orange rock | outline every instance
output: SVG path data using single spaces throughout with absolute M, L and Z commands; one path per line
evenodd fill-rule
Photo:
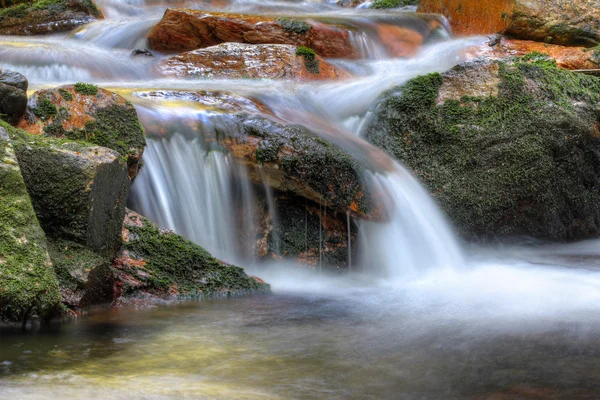
M 166 74 L 181 77 L 187 77 L 192 76 L 218 78 L 256 78 L 279 79 L 317 80 L 335 80 L 349 78 L 350 74 L 334 66 L 318 56 L 312 61 L 296 55 L 296 46 L 270 44 L 262 45 L 254 45 L 242 43 L 224 43 L 219 45 L 184 53 L 165 60 L 161 63 L 160 68 Z
M 460 35 L 490 34 L 505 31 L 508 27 L 508 16 L 513 13 L 515 0 L 488 0 L 484 1 L 468 0 L 420 0 L 419 5 L 418 12 L 441 14 L 447 17 L 455 34 Z
M 419 48 L 423 45 L 424 39 L 422 34 L 414 30 L 404 27 L 386 24 L 377 24 L 377 31 L 381 41 L 386 48 L 390 56 L 401 57 L 411 57 L 415 55 Z
M 164 51 L 191 50 L 204 48 L 226 42 L 233 42 L 257 44 L 285 44 L 310 47 L 316 51 L 320 56 L 335 58 L 358 58 L 359 54 L 352 44 L 349 31 L 339 27 L 311 21 L 297 21 L 306 31 L 302 29 L 284 28 L 282 22 L 273 17 L 265 16 L 210 12 L 188 9 L 168 9 L 161 20 L 152 30 L 148 36 L 151 48 Z
M 571 47 L 541 43 L 532 41 L 508 39 L 504 38 L 493 47 L 485 43 L 473 47 L 467 50 L 467 58 L 473 58 L 482 57 L 490 59 L 499 59 L 503 58 L 523 56 L 529 53 L 536 52 L 548 55 L 556 60 L 558 67 L 571 70 L 590 69 L 596 69 L 600 67 L 600 56 L 595 50 L 582 47 Z

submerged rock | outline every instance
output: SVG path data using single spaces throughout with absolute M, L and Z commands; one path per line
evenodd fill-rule
M 91 84 L 78 83 L 74 85 L 68 85 L 57 88 L 40 90 L 33 94 L 30 99 L 26 115 L 17 126 L 32 134 L 44 134 L 48 136 L 73 140 L 81 140 L 117 151 L 120 155 L 126 158 L 130 176 L 133 180 L 137 173 L 146 142 L 143 129 L 140 123 L 135 109 L 132 104 L 119 95 L 97 87 Z
M 70 30 L 80 25 L 103 18 L 101 11 L 91 0 L 46 0 L 42 1 L 20 0 L 0 3 L 0 35 L 26 35 L 45 34 L 62 31 Z M 2 6 L 7 3 L 7 6 Z
M 243 269 L 223 262 L 212 257 L 206 250 L 176 234 L 159 228 L 135 212 L 128 211 L 124 220 L 122 234 L 123 246 L 113 264 L 113 268 L 116 278 L 115 294 L 123 302 L 129 298 L 148 299 L 172 299 L 189 297 L 231 296 L 254 293 L 270 293 L 270 286 L 259 280 L 246 275 Z
M 497 33 L 504 32 L 509 35 L 521 39 L 532 40 L 564 45 L 577 45 L 589 47 L 600 44 L 600 21 L 598 17 L 600 9 L 600 0 L 574 0 L 570 1 L 556 0 L 502 0 L 486 2 L 467 0 L 420 0 L 419 11 L 425 13 L 436 13 L 445 15 L 449 20 L 455 33 L 463 35 Z
M 367 139 L 390 153 L 410 167 L 432 192 L 462 234 L 469 238 L 515 235 L 527 235 L 542 239 L 573 240 L 599 236 L 600 227 L 600 79 L 559 69 L 553 61 L 547 58 L 532 57 L 514 62 L 477 62 L 458 66 L 443 74 L 432 74 L 416 78 L 386 93 L 374 111 L 376 115 L 366 130 Z
M 48 318 L 57 312 L 60 302 L 57 278 L 51 264 L 46 245 L 46 237 L 36 218 L 8 133 L 14 129 L 0 121 L 0 292 L 0 321 L 17 322 L 24 322 L 33 317 Z
M 349 78 L 350 74 L 332 65 L 310 50 L 290 45 L 267 44 L 261 45 L 254 45 L 242 43 L 225 43 L 219 45 L 188 52 L 169 58 L 161 63 L 160 68 L 164 73 L 181 77 L 195 76 L 209 78 L 255 78 L 278 79 L 318 80 L 334 79 L 333 80 Z
M 110 149 L 89 144 L 34 135 L 15 130 L 13 139 L 20 166 L 38 218 L 43 228 L 50 237 L 67 239 L 85 246 L 109 258 L 114 256 L 120 245 L 120 231 L 130 184 L 126 162 L 121 155 Z
M 0 118 L 14 125 L 18 122 L 25 112 L 27 105 L 27 95 L 28 81 L 24 76 L 17 72 L 4 69 L 0 69 Z
M 284 44 L 309 47 L 322 57 L 339 58 L 358 58 L 359 54 L 352 44 L 350 31 L 345 28 L 313 21 L 307 21 L 296 19 L 277 18 L 261 15 L 250 15 L 210 12 L 188 9 L 167 9 L 162 19 L 149 33 L 148 38 L 152 49 L 166 51 L 191 50 L 213 46 L 225 42 L 232 42 L 256 44 Z

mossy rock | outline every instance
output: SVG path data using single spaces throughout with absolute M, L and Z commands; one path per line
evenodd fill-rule
M 18 126 L 30 133 L 65 139 L 83 141 L 115 150 L 127 161 L 130 177 L 134 178 L 137 173 L 142 155 L 146 144 L 144 132 L 133 105 L 117 94 L 97 87 L 91 84 L 79 83 L 73 85 L 68 85 L 57 88 L 40 90 L 32 95 L 30 99 L 26 116 Z
M 214 296 L 231 296 L 255 293 L 270 293 L 269 286 L 246 274 L 242 268 L 226 264 L 213 257 L 203 248 L 174 233 L 158 228 L 145 218 L 134 212 L 128 212 L 123 227 L 124 246 L 113 264 L 113 266 L 121 291 L 120 295 L 126 297 L 142 297 L 150 295 L 162 298 L 202 298 Z
M 80 25 L 91 22 L 97 19 L 103 18 L 101 11 L 91 0 L 1 0 L 0 5 L 0 35 L 27 35 L 42 34 L 70 30 Z
M 61 239 L 49 239 L 48 244 L 49 253 L 59 282 L 62 303 L 71 309 L 77 311 L 91 305 L 112 303 L 113 299 L 114 276 L 111 266 L 111 259 L 94 252 L 81 244 Z
M 57 279 L 48 255 L 45 235 L 37 220 L 8 134 L 13 128 L 0 120 L 0 291 L 0 322 L 24 322 L 33 317 L 44 319 L 52 317 L 59 309 L 60 301 Z
M 430 190 L 464 236 L 473 239 L 519 235 L 554 240 L 574 240 L 599 236 L 600 230 L 600 79 L 557 69 L 555 63 L 547 58 L 528 57 L 529 61 L 523 60 L 472 63 L 458 66 L 446 73 L 421 76 L 384 94 L 375 111 L 375 116 L 366 130 L 366 139 L 384 149 L 411 168 Z
M 115 151 L 88 143 L 29 134 L 15 128 L 12 133 L 12 137 L 19 163 L 38 218 L 46 233 L 52 238 L 70 240 L 85 246 L 105 257 L 112 258 L 120 247 L 120 234 L 130 182 L 127 172 L 127 165 L 124 159 Z

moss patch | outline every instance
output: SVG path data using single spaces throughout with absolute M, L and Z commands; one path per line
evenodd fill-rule
M 95 85 L 88 83 L 83 83 L 79 82 L 74 85 L 74 90 L 79 93 L 86 95 L 96 95 L 98 92 L 98 87 Z
M 254 279 L 247 276 L 242 268 L 227 265 L 211 256 L 206 250 L 176 234 L 169 232 L 161 231 L 145 218 L 139 217 L 142 221 L 141 226 L 128 226 L 129 232 L 129 240 L 124 244 L 124 248 L 134 257 L 145 261 L 144 273 L 140 273 L 138 269 L 130 271 L 140 281 L 144 282 L 149 288 L 160 292 L 164 292 L 175 289 L 181 296 L 202 296 L 217 292 L 224 292 L 232 294 L 255 292 L 264 292 L 269 290 L 268 285 L 260 284 Z
M 57 115 L 57 108 L 48 98 L 44 97 L 38 100 L 37 106 L 33 109 L 34 114 L 39 118 L 43 120 L 48 120 L 48 119 Z
M 395 8 L 412 5 L 418 5 L 419 0 L 376 0 L 372 2 L 371 8 L 376 9 L 382 9 Z
M 312 29 L 311 25 L 303 21 L 290 19 L 286 18 L 282 18 L 275 21 L 282 26 L 284 31 L 295 34 L 304 35 L 308 33 Z
M 545 57 L 530 55 L 524 59 L 498 63 L 500 80 L 498 96 L 469 97 L 437 103 L 438 93 L 445 80 L 463 74 L 468 78 L 469 69 L 481 68 L 476 64 L 460 66 L 444 75 L 434 74 L 419 77 L 385 94 L 377 109 L 377 116 L 366 132 L 368 140 L 381 147 L 411 167 L 438 200 L 464 235 L 470 238 L 511 235 L 529 235 L 541 238 L 564 240 L 594 236 L 600 233 L 600 167 L 598 129 L 598 107 L 600 100 L 600 79 L 559 69 Z

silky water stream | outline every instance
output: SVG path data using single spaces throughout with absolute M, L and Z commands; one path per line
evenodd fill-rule
M 306 13 L 344 19 L 358 28 L 354 42 L 366 59 L 358 61 L 335 60 L 358 76 L 348 82 L 300 83 L 259 80 L 173 80 L 158 76 L 154 65 L 164 56 L 130 58 L 131 49 L 145 46 L 144 37 L 166 8 L 162 2 L 100 0 L 106 19 L 66 34 L 29 38 L 0 37 L 0 65 L 24 73 L 33 89 L 84 80 L 118 92 L 134 103 L 149 136 L 143 167 L 131 193 L 130 206 L 154 221 L 202 245 L 219 258 L 238 264 L 272 284 L 273 295 L 236 299 L 160 305 L 152 308 L 98 310 L 86 317 L 29 333 L 0 331 L 0 399 L 165 399 L 169 398 L 260 399 L 592 399 L 600 397 L 600 282 L 598 241 L 562 246 L 496 246 L 488 248 L 461 245 L 429 195 L 403 166 L 361 139 L 359 133 L 380 93 L 422 73 L 442 71 L 462 61 L 462 51 L 482 38 L 451 40 L 443 30 L 412 59 L 388 59 L 368 27 L 377 23 L 378 13 L 363 9 L 341 11 L 325 1 L 232 1 L 227 9 L 241 12 Z M 353 272 L 335 276 L 297 268 L 280 261 L 267 263 L 256 259 L 254 247 L 245 240 L 258 224 L 252 213 L 259 197 L 265 198 L 276 222 L 271 187 L 251 183 L 244 167 L 224 152 L 216 151 L 203 138 L 222 131 L 235 112 L 260 113 L 256 98 L 281 122 L 304 125 L 375 169 L 362 178 L 382 195 L 388 222 L 356 221 L 358 232 L 356 256 L 348 262 Z M 203 8 L 209 2 L 179 1 L 171 4 Z M 386 20 L 413 18 L 409 13 L 389 12 Z

